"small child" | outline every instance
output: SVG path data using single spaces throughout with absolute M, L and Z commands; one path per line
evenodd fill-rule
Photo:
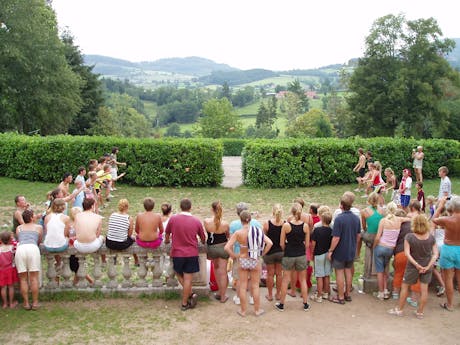
M 432 219 L 434 214 L 435 214 L 436 208 L 435 203 L 436 205 L 436 199 L 433 195 L 429 195 L 427 198 L 427 204 L 429 208 L 430 218 L 429 216 L 430 221 Z
M 322 226 L 315 228 L 311 236 L 312 242 L 312 249 L 314 256 L 315 275 L 317 282 L 317 290 L 310 298 L 316 302 L 321 303 L 323 299 L 328 299 L 330 294 L 330 285 L 331 263 L 327 258 L 328 251 L 330 247 L 332 238 L 332 230 L 329 225 L 330 225 L 332 218 L 332 214 L 329 212 L 323 212 L 321 215 Z
M 412 182 L 411 173 L 409 169 L 404 169 L 403 172 L 403 177 L 400 184 L 399 188 L 400 196 L 401 206 L 407 213 L 409 203 L 411 198 L 411 190 Z
M 14 288 L 13 284 L 18 282 L 18 277 L 16 268 L 14 264 L 14 247 L 11 242 L 13 237 L 11 232 L 7 231 L 3 231 L 0 235 L 0 242 L 1 240 L 0 249 L 0 289 L 2 301 L 3 303 L 2 308 L 5 309 L 9 306 L 10 308 L 14 308 L 17 306 L 18 302 L 14 300 Z
M 318 209 L 319 205 L 317 204 L 312 204 L 310 205 L 310 209 L 309 211 L 313 221 L 313 225 L 317 223 L 321 220 L 318 214 Z
M 415 315 L 418 319 L 422 319 L 424 315 L 423 312 L 428 296 L 428 284 L 431 282 L 433 267 L 438 257 L 438 250 L 435 239 L 430 232 L 430 225 L 425 215 L 419 214 L 413 218 L 411 223 L 412 233 L 408 233 L 405 237 L 404 246 L 404 251 L 408 260 L 404 275 L 398 306 L 388 311 L 388 313 L 393 315 L 402 316 L 409 290 L 409 286 L 416 283 L 418 279 L 420 280 L 421 292 L 421 297 Z
M 423 190 L 423 182 L 417 181 L 419 182 L 416 182 L 417 195 L 417 199 L 420 203 L 422 212 L 425 212 L 425 206 L 426 208 L 425 199 L 425 194 Z

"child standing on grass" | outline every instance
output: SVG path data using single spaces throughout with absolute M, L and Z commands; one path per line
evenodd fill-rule
M 12 243 L 12 233 L 8 231 L 3 231 L 5 232 L 0 233 L 0 242 L 1 240 L 0 249 L 0 289 L 2 301 L 3 303 L 2 308 L 5 309 L 9 306 L 10 308 L 14 308 L 19 303 L 14 300 L 14 288 L 13 284 L 18 282 L 18 276 L 16 268 L 14 264 L 14 247 Z
M 417 181 L 419 182 L 416 182 L 417 195 L 417 199 L 420 203 L 422 212 L 425 212 L 426 203 L 425 202 L 425 194 L 423 190 L 423 182 Z
M 406 235 L 404 243 L 404 250 L 408 260 L 405 271 L 403 280 L 399 302 L 398 306 L 388 311 L 388 313 L 393 315 L 402 316 L 410 285 L 415 284 L 420 278 L 421 292 L 421 297 L 415 315 L 418 319 L 422 319 L 424 315 L 423 312 L 428 296 L 428 285 L 431 281 L 433 268 L 435 262 L 438 256 L 438 250 L 435 239 L 430 233 L 430 225 L 425 215 L 419 214 L 412 219 L 411 227 L 413 232 Z
M 329 227 L 332 219 L 332 214 L 329 212 L 325 212 L 321 214 L 321 218 L 322 226 L 315 228 L 311 236 L 312 242 L 312 251 L 314 254 L 314 261 L 315 275 L 317 282 L 317 290 L 310 298 L 316 302 L 322 303 L 323 298 L 328 300 L 330 293 L 330 283 L 331 263 L 327 258 L 328 251 L 331 245 L 332 235 L 332 229 Z

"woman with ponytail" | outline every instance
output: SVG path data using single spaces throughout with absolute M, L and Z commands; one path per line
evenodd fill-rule
M 389 263 L 394 251 L 400 231 L 401 224 L 406 221 L 410 221 L 409 218 L 395 216 L 395 214 L 398 208 L 394 202 L 387 203 L 387 214 L 384 218 L 380 220 L 377 233 L 374 242 L 374 256 L 375 270 L 377 274 L 378 285 L 379 291 L 376 297 L 381 300 L 388 299 L 390 294 L 387 288 L 388 275 L 388 271 L 386 268 Z
M 281 232 L 280 245 L 284 252 L 284 256 L 282 260 L 283 276 L 281 291 L 280 302 L 275 304 L 275 308 L 280 311 L 284 311 L 284 306 L 288 285 L 291 279 L 291 271 L 298 271 L 303 301 L 303 310 L 307 312 L 310 308 L 308 301 L 308 291 L 306 279 L 307 260 L 305 254 L 309 244 L 309 226 L 302 219 L 302 206 L 298 203 L 294 203 L 291 209 L 291 220 L 283 224 Z
M 272 211 L 272 218 L 265 222 L 263 226 L 264 233 L 268 236 L 273 243 L 272 247 L 263 258 L 267 268 L 267 286 L 268 294 L 265 296 L 268 301 L 273 301 L 273 295 L 274 277 L 276 274 L 276 293 L 275 298 L 279 301 L 281 292 L 282 274 L 282 269 L 281 262 L 284 254 L 280 244 L 281 229 L 285 222 L 282 218 L 283 214 L 282 206 L 279 204 L 274 204 Z
M 211 208 L 213 216 L 204 220 L 204 227 L 207 233 L 207 253 L 208 259 L 212 261 L 214 267 L 218 288 L 218 293 L 216 297 L 221 303 L 225 303 L 228 299 L 226 293 L 228 285 L 227 266 L 229 255 L 224 249 L 224 247 L 228 240 L 229 234 L 229 223 L 223 220 L 222 219 L 223 209 L 220 201 L 214 201 Z

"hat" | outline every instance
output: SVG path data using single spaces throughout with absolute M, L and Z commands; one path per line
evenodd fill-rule
M 247 203 L 243 202 L 239 202 L 236 206 L 236 211 L 239 216 L 241 212 L 245 210 L 248 210 L 249 209 L 249 205 Z

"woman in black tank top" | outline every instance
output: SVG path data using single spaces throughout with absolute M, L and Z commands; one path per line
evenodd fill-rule
M 265 297 L 269 301 L 273 301 L 273 295 L 274 277 L 276 274 L 276 293 L 275 297 L 278 301 L 280 299 L 282 278 L 282 271 L 281 262 L 283 255 L 283 251 L 280 245 L 280 238 L 282 226 L 285 222 L 282 218 L 282 206 L 279 204 L 274 204 L 272 211 L 273 217 L 263 224 L 263 229 L 265 233 L 273 243 L 273 244 L 269 252 L 263 258 L 267 268 L 267 277 L 266 282 L 268 293 Z
M 285 223 L 282 227 L 280 242 L 281 249 L 284 249 L 284 256 L 282 260 L 283 274 L 283 279 L 281 289 L 280 302 L 275 304 L 275 307 L 280 311 L 284 311 L 284 304 L 288 285 L 291 279 L 291 274 L 294 270 L 298 272 L 301 289 L 301 293 L 303 301 L 303 310 L 306 311 L 310 309 L 310 305 L 308 303 L 308 291 L 306 279 L 307 275 L 307 268 L 306 251 L 309 245 L 309 226 L 301 220 L 302 212 L 302 206 L 295 202 L 291 209 L 291 213 L 294 218 L 289 222 Z

